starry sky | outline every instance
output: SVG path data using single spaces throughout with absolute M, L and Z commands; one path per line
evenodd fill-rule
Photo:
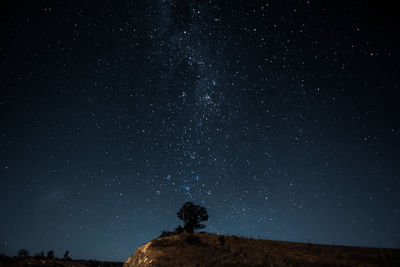
M 0 215 L 0 253 L 14 255 L 19 248 L 27 248 L 31 254 L 52 249 L 59 258 L 68 248 L 71 257 L 124 261 L 136 248 L 159 235 L 162 230 L 172 230 L 181 223 L 175 214 L 186 200 L 207 208 L 210 217 L 205 230 L 216 233 L 302 242 L 400 248 L 400 111 L 399 20 L 395 7 L 368 1 L 202 1 L 196 0 L 104 1 L 1 1 L 0 8 Z

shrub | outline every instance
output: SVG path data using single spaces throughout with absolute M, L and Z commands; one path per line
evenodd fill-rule
M 174 232 L 163 230 L 160 236 L 159 237 L 159 238 L 169 236 L 174 235 Z
M 54 257 L 54 252 L 55 251 L 51 250 L 47 252 L 47 258 L 49 259 L 53 259 Z
M 18 257 L 29 257 L 29 255 L 30 255 L 28 250 L 26 249 L 20 249 L 18 252 Z
M 184 228 L 183 227 L 179 225 L 179 226 L 175 228 L 174 233 L 175 234 L 180 234 L 184 232 Z
M 65 250 L 67 251 L 64 253 L 63 259 L 66 260 L 71 260 L 71 258 L 69 256 L 69 250 Z

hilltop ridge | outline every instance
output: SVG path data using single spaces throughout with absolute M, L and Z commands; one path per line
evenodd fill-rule
M 226 236 L 203 232 L 191 234 L 185 233 L 165 236 L 157 238 L 138 248 L 134 254 L 124 263 L 124 267 L 180 266 L 275 266 L 380 266 L 400 266 L 400 249 L 390 249 L 370 248 L 343 246 L 323 245 L 254 239 L 231 236 Z

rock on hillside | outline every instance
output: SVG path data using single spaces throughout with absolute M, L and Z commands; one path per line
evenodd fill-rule
M 214 234 L 204 233 L 199 233 L 191 234 L 183 233 L 183 234 L 161 237 L 151 241 L 141 247 L 124 263 L 124 267 L 180 266 L 261 266 L 319 266 L 323 265 L 336 266 L 400 266 L 400 250 L 392 249 L 365 248 L 355 247 L 321 245 L 263 240 L 257 239 L 241 238 L 234 236 L 222 236 Z

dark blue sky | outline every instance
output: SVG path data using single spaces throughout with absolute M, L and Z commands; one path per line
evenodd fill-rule
M 0 46 L 0 213 L 0 253 L 12 255 L 23 246 L 33 253 L 53 249 L 59 257 L 68 249 L 72 258 L 94 258 L 108 260 L 125 260 L 142 244 L 158 236 L 161 230 L 172 230 L 180 223 L 175 213 L 188 200 L 206 207 L 210 215 L 206 230 L 210 232 L 293 241 L 400 248 L 400 129 L 399 20 L 393 7 L 368 1 L 271 1 L 256 4 L 251 1 L 152 1 L 34 1 L 1 3 Z

